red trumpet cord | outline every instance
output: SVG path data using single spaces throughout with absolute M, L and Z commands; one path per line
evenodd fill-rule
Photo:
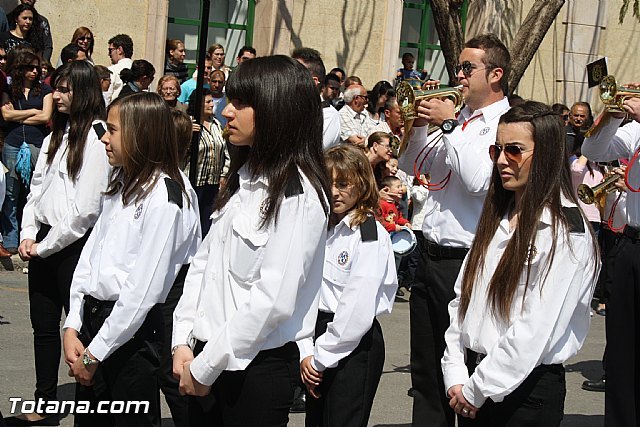
M 640 146 L 634 153 L 625 171 L 624 179 L 626 187 L 632 192 L 640 192 L 640 187 L 635 188 L 630 184 L 629 179 L 629 174 L 633 166 L 637 161 L 640 154 Z
M 624 224 L 620 227 L 617 228 L 613 226 L 613 221 L 614 213 L 617 207 L 619 201 L 622 195 L 622 193 L 620 193 L 616 199 L 610 211 L 610 212 L 609 216 L 607 220 L 607 224 L 610 230 L 616 233 L 620 232 L 625 228 L 625 224 Z
M 424 164 L 434 148 L 436 148 L 438 142 L 443 138 L 441 134 L 440 137 L 435 139 L 431 142 L 426 144 L 421 150 L 414 162 L 414 175 L 421 185 L 431 191 L 439 191 L 444 189 L 450 180 L 451 174 L 451 169 L 448 173 L 442 180 L 436 183 L 432 183 L 428 181 L 422 180 L 420 171 L 422 170 Z M 428 151 L 423 155 L 423 154 L 428 148 Z M 429 172 L 425 173 L 429 175 Z

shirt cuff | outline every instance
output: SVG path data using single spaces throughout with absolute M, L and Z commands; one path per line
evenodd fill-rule
M 318 372 L 323 372 L 326 368 L 324 365 L 316 360 L 313 356 L 310 362 L 311 366 Z
M 36 240 L 36 236 L 39 229 L 35 226 L 29 226 L 24 228 L 23 228 L 20 233 L 20 241 L 27 239 Z
M 450 365 L 445 368 L 443 366 L 443 376 L 445 388 L 445 395 L 451 387 L 455 385 L 461 384 L 463 385 L 469 381 L 468 371 L 466 366 L 452 366 Z
M 110 352 L 110 348 L 106 344 L 99 336 L 95 336 L 87 348 L 92 355 L 98 360 L 102 363 L 107 358 Z
M 462 392 L 463 395 L 467 401 L 469 403 L 475 407 L 480 409 L 487 399 L 488 398 L 481 394 L 480 390 L 476 387 L 472 379 L 471 379 L 463 385 Z
M 192 375 L 196 381 L 203 385 L 207 386 L 211 386 L 216 380 L 222 372 L 222 370 L 208 366 L 201 353 L 200 355 L 193 360 L 190 366 L 190 370 Z
M 307 338 L 297 341 L 296 343 L 298 347 L 300 356 L 300 362 L 309 356 L 312 356 L 314 352 L 314 348 L 313 339 L 311 338 Z
M 181 345 L 185 344 L 189 346 L 189 338 L 191 334 L 192 330 L 192 326 L 184 327 L 179 327 L 174 324 L 174 328 L 172 336 L 171 349 L 177 345 Z
M 82 321 L 81 317 L 79 313 L 74 313 L 70 312 L 66 318 L 63 328 L 63 330 L 69 328 L 76 330 L 79 334 L 82 326 Z

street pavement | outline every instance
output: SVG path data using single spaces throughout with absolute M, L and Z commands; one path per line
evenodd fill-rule
M 32 399 L 35 380 L 32 340 L 32 331 L 30 326 L 27 284 L 27 276 L 18 271 L 0 271 L 0 362 L 0 409 L 6 417 L 11 407 L 8 397 L 20 397 L 24 399 Z M 386 344 L 386 357 L 384 370 L 369 422 L 369 426 L 410 426 L 412 399 L 406 395 L 410 384 L 409 359 L 409 309 L 408 298 L 397 298 L 392 315 L 380 316 Z M 567 394 L 563 427 L 599 427 L 604 425 L 604 394 L 585 391 L 579 387 L 585 379 L 598 379 L 602 375 L 601 358 L 604 347 L 604 318 L 596 315 L 592 319 L 591 329 L 585 345 L 579 354 L 566 363 Z M 74 399 L 74 380 L 68 377 L 66 367 L 62 362 L 59 373 L 58 399 Z M 304 425 L 304 414 L 292 414 L 289 425 L 296 427 Z M 163 427 L 173 426 L 168 409 L 163 399 Z M 73 415 L 66 415 L 60 425 L 69 427 L 73 425 Z

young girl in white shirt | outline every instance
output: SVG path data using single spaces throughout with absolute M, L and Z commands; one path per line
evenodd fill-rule
M 99 138 L 105 131 L 104 121 L 106 113 L 96 72 L 90 64 L 80 61 L 70 63 L 56 71 L 52 78 L 54 107 L 51 134 L 45 138 L 32 176 L 29 195 L 23 211 L 19 250 L 21 258 L 29 261 L 29 297 L 31 322 L 34 334 L 36 384 L 35 399 L 55 402 L 61 349 L 60 324 L 62 311 L 69 312 L 69 289 L 80 254 L 102 208 L 102 194 L 107 187 L 110 168 Z M 45 414 L 18 415 L 20 420 L 35 422 L 44 418 Z M 57 415 L 51 415 L 45 422 L 57 423 Z
M 187 395 L 204 397 L 190 399 L 189 423 L 194 426 L 212 425 L 233 426 L 286 426 L 298 374 L 298 350 L 295 342 L 313 334 L 322 275 L 328 211 L 328 180 L 322 152 L 322 111 L 317 90 L 307 68 L 285 55 L 254 58 L 239 65 L 228 79 L 226 91 L 229 102 L 223 111 L 227 124 L 232 162 L 227 184 L 214 209 L 211 228 L 190 267 L 184 286 L 184 292 L 174 314 L 173 346 L 174 352 L 174 374 L 180 377 L 180 390 Z
M 349 143 L 329 149 L 324 156 L 333 179 L 332 194 L 333 209 L 325 252 L 325 258 L 318 316 L 314 336 L 298 342 L 301 360 L 300 369 L 301 376 L 309 391 L 306 401 L 306 426 L 366 426 L 383 368 L 385 353 L 382 330 L 375 316 L 391 311 L 397 288 L 396 268 L 390 238 L 384 227 L 373 217 L 378 208 L 378 191 L 372 169 L 363 151 Z
M 110 104 L 106 132 L 102 139 L 110 165 L 114 167 L 104 199 L 103 210 L 83 250 L 73 277 L 69 313 L 64 326 L 65 360 L 77 382 L 76 401 L 90 401 L 93 406 L 99 401 L 147 401 L 147 408 L 118 414 L 75 414 L 76 426 L 112 425 L 139 426 L 160 426 L 160 416 L 157 377 L 158 355 L 163 339 L 163 323 L 161 307 L 179 271 L 194 255 L 200 240 L 198 209 L 195 193 L 186 178 L 179 170 L 179 152 L 169 108 L 158 94 L 144 92 L 119 99 Z
M 511 109 L 501 117 L 497 133 L 497 142 L 489 148 L 494 165 L 493 175 L 474 240 L 455 286 L 456 297 L 449 305 L 451 324 L 445 335 L 447 346 L 442 362 L 445 390 L 450 398 L 450 405 L 459 415 L 459 426 L 558 426 L 562 419 L 566 390 L 563 363 L 581 348 L 589 328 L 591 299 L 600 264 L 597 245 L 587 220 L 577 205 L 564 152 L 564 132 L 562 124 L 547 105 L 529 101 Z

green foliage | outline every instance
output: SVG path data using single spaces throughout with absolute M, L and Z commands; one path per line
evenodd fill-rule
M 630 4 L 630 0 L 623 0 L 619 16 L 619 23 L 622 24 L 627 13 Z M 640 23 L 640 0 L 634 0 L 633 5 L 633 15 Z

